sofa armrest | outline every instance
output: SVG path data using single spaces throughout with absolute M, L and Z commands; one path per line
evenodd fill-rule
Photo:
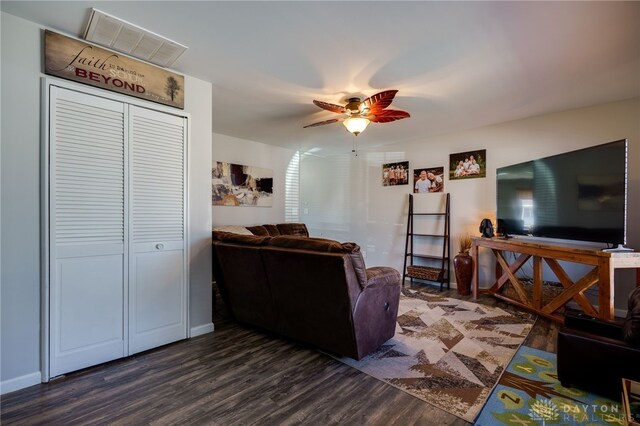
M 395 334 L 401 288 L 399 272 L 392 268 L 386 267 L 374 267 L 366 269 L 367 283 L 358 296 L 353 312 L 353 320 L 355 336 L 357 343 L 357 354 L 354 358 L 359 359 L 374 351 Z
M 376 286 L 395 285 L 399 285 L 400 281 L 400 275 L 398 271 L 393 268 L 389 267 L 380 266 L 378 267 L 371 267 L 366 269 L 367 281 L 365 287 Z
M 605 320 L 593 317 L 578 310 L 568 309 L 565 313 L 565 328 L 574 330 L 583 331 L 592 335 L 597 335 L 610 338 L 610 339 L 621 340 L 623 339 L 623 324 L 618 322 Z

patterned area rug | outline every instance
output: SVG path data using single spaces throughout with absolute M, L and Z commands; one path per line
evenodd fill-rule
M 401 296 L 395 336 L 374 353 L 359 361 L 344 357 L 340 361 L 376 378 L 384 381 L 412 395 L 470 422 L 474 420 L 510 360 L 529 332 L 535 320 L 534 315 L 508 308 L 510 310 L 404 289 Z
M 475 424 L 479 426 L 510 425 L 526 426 L 553 425 L 626 425 L 622 408 L 619 403 L 583 391 L 561 387 L 557 377 L 557 363 L 555 354 L 522 346 L 515 356 L 492 393 Z

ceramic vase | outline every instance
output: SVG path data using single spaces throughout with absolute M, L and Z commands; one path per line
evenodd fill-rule
M 456 255 L 453 260 L 457 286 L 458 295 L 470 295 L 473 267 L 473 262 L 471 257 L 468 252 L 461 252 Z

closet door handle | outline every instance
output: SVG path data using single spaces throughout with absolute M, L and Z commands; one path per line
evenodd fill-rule
M 164 244 L 160 243 L 159 243 L 155 245 L 156 249 L 161 250 L 164 248 Z

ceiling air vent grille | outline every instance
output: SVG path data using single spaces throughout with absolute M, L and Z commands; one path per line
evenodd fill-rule
M 169 67 L 189 48 L 185 46 L 96 9 L 92 9 L 92 13 L 84 35 L 87 41 L 93 42 L 144 60 L 163 67 Z

